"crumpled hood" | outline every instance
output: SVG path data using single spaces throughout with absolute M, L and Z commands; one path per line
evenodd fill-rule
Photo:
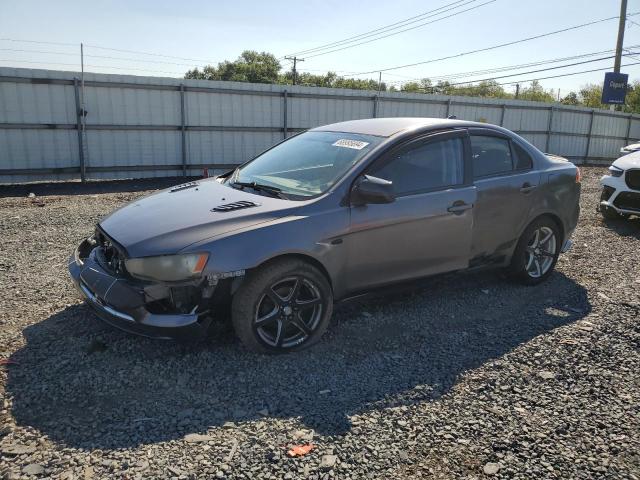
M 625 170 L 631 168 L 640 168 L 640 152 L 633 152 L 622 157 L 613 162 L 613 165 L 617 167 Z
M 155 193 L 134 201 L 115 211 L 99 223 L 104 232 L 123 247 L 130 257 L 139 257 L 175 253 L 194 243 L 257 224 L 274 220 L 288 215 L 300 206 L 299 202 L 290 201 L 255 194 L 225 186 L 212 179 L 198 180 L 195 186 L 183 188 L 178 186 Z M 212 211 L 214 207 L 240 201 L 256 202 L 258 206 L 222 212 Z

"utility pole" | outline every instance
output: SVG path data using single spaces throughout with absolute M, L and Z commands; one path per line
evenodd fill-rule
M 515 99 L 518 99 L 519 98 L 520 84 L 518 83 L 516 84 Z
M 621 0 L 620 13 L 618 31 L 616 47 L 615 59 L 614 64 L 614 73 L 620 73 L 622 51 L 623 49 L 624 34 L 626 23 L 627 0 Z M 615 105 L 610 105 L 610 109 L 611 111 L 615 110 Z
M 296 68 L 298 60 L 299 61 L 305 61 L 303 60 L 305 59 L 294 56 L 295 57 L 285 57 L 285 59 L 293 61 L 292 78 L 293 76 L 293 85 L 296 85 L 297 77 L 297 72 Z
M 379 72 L 378 92 L 378 94 L 380 94 L 382 86 L 382 72 Z

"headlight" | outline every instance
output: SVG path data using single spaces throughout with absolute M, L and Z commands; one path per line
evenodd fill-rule
M 196 277 L 202 273 L 208 259 L 208 254 L 204 253 L 197 253 L 195 254 L 170 255 L 162 256 L 126 259 L 125 264 L 127 271 L 134 276 L 143 279 L 165 281 L 178 281 L 185 280 Z
M 615 177 L 619 177 L 623 175 L 624 171 L 624 170 L 612 165 L 611 165 L 608 170 L 609 170 L 610 174 Z

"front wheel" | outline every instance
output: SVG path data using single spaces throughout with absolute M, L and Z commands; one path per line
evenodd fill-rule
M 302 260 L 294 259 L 283 259 L 266 264 L 250 274 L 235 294 L 232 301 L 232 321 L 236 334 L 247 348 L 254 351 L 268 353 L 282 353 L 304 349 L 316 343 L 326 330 L 332 314 L 333 302 L 332 290 L 325 276 L 314 266 Z
M 512 259 L 510 270 L 514 278 L 527 285 L 535 285 L 544 281 L 552 272 L 560 252 L 562 241 L 557 224 L 551 219 L 543 217 L 537 220 L 527 227 L 519 241 Z

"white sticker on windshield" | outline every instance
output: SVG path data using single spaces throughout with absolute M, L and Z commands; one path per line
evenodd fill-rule
M 334 146 L 349 148 L 353 149 L 360 150 L 370 144 L 367 142 L 348 139 L 341 139 L 331 144 Z

